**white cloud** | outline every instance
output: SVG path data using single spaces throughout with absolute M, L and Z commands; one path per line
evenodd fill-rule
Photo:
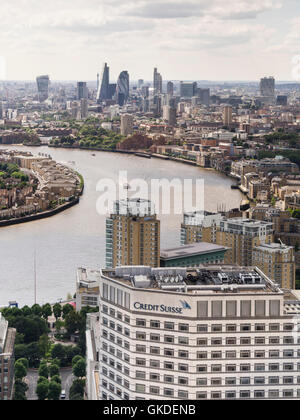
M 93 59 L 95 68 L 100 61 L 123 62 L 118 66 L 124 66 L 128 63 L 142 69 L 142 64 L 138 62 L 143 59 L 143 65 L 156 58 L 158 66 L 161 54 L 178 52 L 178 62 L 182 59 L 182 54 L 199 54 L 212 58 L 214 54 L 222 55 L 237 54 L 254 56 L 259 50 L 266 51 L 273 43 L 273 30 L 263 18 L 265 12 L 271 12 L 285 5 L 283 0 L 188 0 L 131 0 L 53 0 L 49 3 L 36 0 L 16 0 L 12 3 L 0 6 L 1 24 L 0 55 L 9 55 L 11 62 L 10 68 L 15 73 L 20 70 L 12 66 L 19 56 L 25 57 L 24 70 L 35 74 L 42 65 L 52 67 L 57 72 L 58 64 L 53 62 L 60 59 L 65 67 L 60 69 L 61 74 L 73 71 L 75 65 L 82 71 L 85 64 L 90 67 Z M 285 42 L 290 45 L 299 43 L 299 23 L 295 23 L 295 27 Z M 42 63 L 37 61 L 43 56 Z M 69 60 L 66 64 L 66 55 Z

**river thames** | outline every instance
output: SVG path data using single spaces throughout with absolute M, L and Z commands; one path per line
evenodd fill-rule
M 118 181 L 120 171 L 127 171 L 129 180 L 143 177 L 149 184 L 152 178 L 181 179 L 204 180 L 205 196 L 205 210 L 214 211 L 222 204 L 227 210 L 238 207 L 243 197 L 239 191 L 231 189 L 232 180 L 216 172 L 176 162 L 157 159 L 148 159 L 124 154 L 48 148 L 44 146 L 36 148 L 9 145 L 0 147 L 0 149 L 31 151 L 35 156 L 39 153 L 50 154 L 55 161 L 68 164 L 83 175 L 85 182 L 85 189 L 79 204 L 64 212 L 50 218 L 13 226 L 0 228 L 0 250 L 1 260 L 0 283 L 0 306 L 6 306 L 9 301 L 17 301 L 20 306 L 34 304 L 34 249 L 36 251 L 37 301 L 41 304 L 48 302 L 54 303 L 60 299 L 66 299 L 68 293 L 74 294 L 76 286 L 76 267 L 100 268 L 105 263 L 105 215 L 99 215 L 96 209 L 96 204 L 100 194 L 96 187 L 99 180 L 107 178 Z M 182 215 L 158 215 L 161 222 L 161 249 L 180 245 L 180 225 L 182 221 Z

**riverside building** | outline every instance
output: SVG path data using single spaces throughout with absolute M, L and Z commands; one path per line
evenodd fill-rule
M 213 227 L 203 228 L 203 241 L 208 242 L 212 242 L 230 248 L 225 256 L 225 263 L 230 264 L 237 264 L 243 266 L 249 266 L 254 265 L 252 260 L 254 247 L 258 246 L 265 243 L 267 244 L 273 242 L 273 224 L 268 222 L 248 219 L 237 218 L 225 219 L 220 221 L 220 224 L 216 231 L 212 231 Z
M 124 265 L 149 265 L 153 267 L 159 267 L 160 263 L 160 222 L 157 218 L 153 204 L 149 200 L 137 199 L 117 200 L 114 205 L 114 211 L 106 221 L 106 267 L 114 267 Z
M 100 312 L 88 316 L 87 345 L 87 379 L 89 399 L 110 400 L 139 400 L 276 399 L 300 399 L 300 356 L 298 335 L 296 331 L 299 320 L 293 317 L 299 308 L 299 300 L 290 292 L 288 296 L 261 271 L 254 267 L 219 266 L 204 266 L 198 269 L 135 267 L 122 267 L 101 270 L 100 293 Z

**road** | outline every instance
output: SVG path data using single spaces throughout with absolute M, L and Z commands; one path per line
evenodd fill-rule
M 27 392 L 27 399 L 30 400 L 37 400 L 37 397 L 35 392 L 37 384 L 38 376 L 38 371 L 36 370 L 29 370 L 26 379 L 29 388 Z M 62 390 L 66 390 L 66 400 L 70 399 L 69 398 L 69 391 L 71 386 L 74 379 L 71 368 L 67 368 L 65 369 L 61 369 L 60 372 L 62 383 Z

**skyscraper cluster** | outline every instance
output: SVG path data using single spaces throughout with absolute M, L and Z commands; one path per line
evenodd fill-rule
M 127 71 L 122 71 L 119 76 L 117 84 L 110 83 L 109 67 L 106 62 L 103 69 L 101 81 L 97 75 L 97 86 L 98 84 L 97 93 L 97 103 L 99 104 L 104 101 L 111 100 L 115 98 L 120 106 L 123 106 L 127 101 L 129 97 L 129 75 Z

